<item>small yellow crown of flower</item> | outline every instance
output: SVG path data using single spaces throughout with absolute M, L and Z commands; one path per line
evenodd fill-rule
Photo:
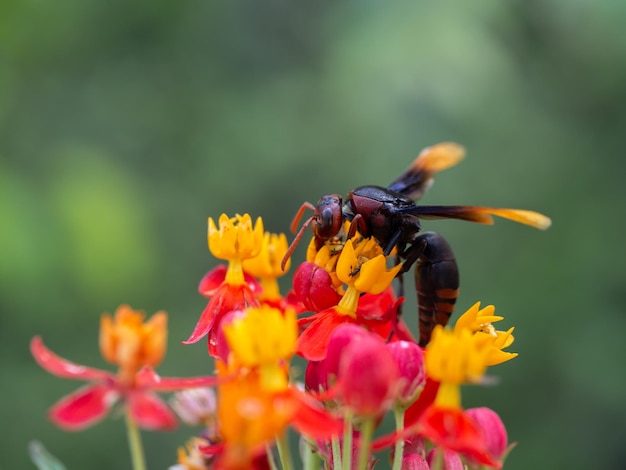
M 155 313 L 147 322 L 143 321 L 145 316 L 143 312 L 136 311 L 127 305 L 121 305 L 116 311 L 113 317 L 108 314 L 103 314 L 101 318 L 100 337 L 100 347 L 102 356 L 109 362 L 117 365 L 131 376 L 139 368 L 145 365 L 154 366 L 158 365 L 165 355 L 167 343 L 167 314 L 163 311 Z
M 281 233 L 280 234 L 265 232 L 261 248 L 259 252 L 256 256 L 244 260 L 243 265 L 245 271 L 250 274 L 258 278 L 276 278 L 283 275 L 288 271 L 291 261 L 287 261 L 284 272 L 281 268 L 281 262 L 288 249 L 288 242 L 285 234 Z
M 264 234 L 262 219 L 258 217 L 253 227 L 251 218 L 249 214 L 240 215 L 236 214 L 234 218 L 229 218 L 226 214 L 222 214 L 219 219 L 219 230 L 216 226 L 212 218 L 208 218 L 208 243 L 210 251 L 216 258 L 226 260 L 239 259 L 241 260 L 257 256 L 262 247 Z
M 451 384 L 476 383 L 481 379 L 488 365 L 488 359 L 491 349 L 491 343 L 480 336 L 474 335 L 468 329 L 462 329 L 457 331 L 437 325 L 433 331 L 431 340 L 427 347 L 425 357 L 425 363 L 428 374 L 434 380 Z
M 480 337 L 485 341 L 491 344 L 491 349 L 488 359 L 488 366 L 496 365 L 515 358 L 519 354 L 502 351 L 514 342 L 513 332 L 515 327 L 512 327 L 506 331 L 497 331 L 493 324 L 504 319 L 504 317 L 494 315 L 496 309 L 492 304 L 481 309 L 480 302 L 477 302 L 461 316 L 457 320 L 454 327 L 455 331 L 467 330 Z
M 237 367 L 259 368 L 263 388 L 267 390 L 281 390 L 287 386 L 288 380 L 285 367 L 295 350 L 298 333 L 296 313 L 291 309 L 287 309 L 284 313 L 277 309 L 263 305 L 263 306 L 246 310 L 244 317 L 234 319 L 232 323 L 224 326 L 224 332 L 231 351 L 231 359 Z
M 389 286 L 403 265 L 399 264 L 387 270 L 387 260 L 375 239 L 371 238 L 365 240 L 353 238 L 346 243 L 340 255 L 337 263 L 336 272 L 339 279 L 349 286 L 353 286 L 357 291 L 373 294 L 379 294 Z

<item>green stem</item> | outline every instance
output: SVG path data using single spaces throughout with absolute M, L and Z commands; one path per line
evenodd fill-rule
M 368 417 L 363 420 L 361 427 L 361 431 L 359 447 L 358 460 L 358 470 L 366 470 L 369 460 L 371 443 L 374 431 L 374 418 Z
M 434 452 L 434 459 L 432 464 L 431 467 L 432 470 L 443 470 L 444 460 L 444 456 L 443 449 L 441 448 L 436 448 Z
M 338 469 L 342 468 L 341 460 L 341 452 L 339 440 L 338 436 L 333 436 L 331 440 L 332 451 L 333 461 L 333 468 Z
M 293 470 L 294 467 L 288 440 L 287 432 L 283 432 L 281 435 L 276 438 L 277 446 L 282 468 L 284 470 Z
M 271 470 L 278 470 L 278 468 L 275 461 L 272 447 L 268 444 L 267 446 L 266 444 L 266 454 L 268 461 Z
M 315 450 L 312 443 L 308 439 L 304 439 L 304 447 L 305 445 L 304 454 L 304 470 L 319 470 L 319 462 L 320 462 L 318 453 Z
M 345 412 L 344 421 L 343 451 L 342 463 L 342 467 L 335 467 L 337 468 L 341 468 L 344 470 L 351 470 L 352 466 L 353 428 L 353 418 L 354 416 L 351 410 L 347 409 Z
M 125 414 L 126 420 L 127 434 L 131 456 L 133 470 L 146 470 L 145 458 L 144 453 L 140 432 L 131 414 L 129 407 L 126 407 Z
M 402 461 L 403 457 L 404 445 L 404 438 L 399 438 L 395 445 L 393 465 L 392 470 L 401 470 Z M 403 431 L 404 425 L 404 413 L 405 409 L 404 407 L 396 406 L 394 409 L 394 415 L 396 426 L 396 431 L 399 433 Z

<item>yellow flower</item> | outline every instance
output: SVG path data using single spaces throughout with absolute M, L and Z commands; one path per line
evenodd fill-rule
M 338 313 L 355 317 L 359 297 L 361 293 L 379 294 L 387 288 L 401 268 L 401 263 L 387 270 L 387 260 L 375 239 L 371 238 L 365 240 L 359 237 L 358 239 L 353 238 L 346 243 L 337 261 L 336 272 L 339 279 L 348 286 L 346 291 L 337 308 Z
M 259 368 L 261 385 L 264 389 L 274 391 L 286 388 L 288 383 L 288 377 L 286 371 L 286 366 L 290 358 L 294 354 L 298 333 L 296 314 L 293 310 L 287 309 L 284 313 L 277 309 L 266 306 L 247 309 L 244 317 L 235 319 L 232 323 L 224 326 L 224 332 L 231 350 L 232 358 L 238 367 Z
M 505 332 L 501 331 L 496 331 L 496 336 L 493 341 L 492 345 L 492 349 L 489 356 L 488 363 L 489 366 L 497 365 L 510 360 L 518 356 L 518 353 L 511 353 L 502 350 L 504 349 L 513 343 L 514 339 L 512 332 L 514 331 L 514 327 L 512 327 Z
M 356 245 L 356 249 L 353 242 L 347 242 L 344 247 L 337 263 L 337 274 L 340 280 L 349 286 L 353 286 L 360 292 L 366 292 L 372 294 L 378 294 L 385 290 L 393 280 L 401 268 L 401 263 L 388 270 L 386 266 L 386 259 L 375 239 L 371 238 Z
M 460 329 L 467 329 L 473 332 L 480 331 L 494 323 L 503 319 L 503 317 L 494 315 L 495 308 L 492 304 L 482 309 L 480 307 L 480 302 L 477 302 L 458 318 L 455 324 L 455 330 Z
M 127 305 L 121 305 L 116 311 L 114 317 L 108 314 L 103 314 L 101 318 L 100 337 L 100 347 L 102 356 L 109 362 L 119 366 L 121 375 L 131 380 L 137 370 L 141 367 L 146 365 L 154 367 L 159 364 L 165 355 L 167 343 L 167 314 L 162 311 L 153 315 L 148 321 L 144 323 L 144 312 L 135 311 Z
M 237 259 L 242 260 L 256 256 L 260 251 L 262 246 L 264 233 L 262 220 L 259 216 L 253 228 L 251 218 L 249 214 L 240 215 L 236 214 L 234 218 L 229 218 L 226 214 L 222 214 L 219 219 L 219 230 L 216 226 L 212 218 L 208 218 L 208 242 L 211 253 L 217 258 L 226 260 Z
M 469 330 L 465 329 L 458 331 L 447 329 L 438 324 L 433 331 L 431 341 L 427 347 L 425 357 L 426 373 L 435 381 L 459 385 L 463 383 L 477 383 L 482 377 L 486 369 L 491 348 L 491 344 L 482 337 L 472 334 Z
M 495 307 L 490 305 L 482 309 L 480 307 L 480 302 L 477 302 L 458 319 L 454 327 L 455 331 L 467 330 L 478 336 L 482 337 L 484 341 L 490 343 L 492 347 L 489 357 L 488 364 L 490 366 L 499 364 L 515 358 L 519 354 L 502 351 L 514 342 L 514 338 L 512 334 L 515 328 L 511 328 L 505 332 L 496 330 L 493 323 L 503 320 L 504 317 L 494 315 L 495 311 Z
M 285 234 L 277 234 L 265 232 L 261 249 L 257 256 L 243 260 L 243 267 L 245 271 L 255 277 L 259 278 L 263 288 L 261 299 L 278 299 L 280 296 L 277 278 L 285 274 L 290 265 L 290 260 L 287 261 L 284 272 L 281 268 L 281 262 L 288 248 L 288 243 Z
M 185 447 L 179 447 L 178 452 L 178 465 L 170 468 L 175 468 L 178 470 L 205 470 L 208 464 L 208 460 L 200 450 L 200 447 L 210 445 L 209 441 L 205 439 L 197 437 L 193 437 L 188 440 Z
M 208 243 L 211 253 L 217 258 L 230 261 L 224 282 L 231 285 L 240 285 L 245 284 L 242 261 L 258 255 L 262 247 L 264 235 L 262 220 L 259 216 L 253 228 L 251 218 L 248 214 L 238 215 L 230 219 L 226 214 L 222 214 L 219 219 L 219 231 L 212 218 L 208 218 Z

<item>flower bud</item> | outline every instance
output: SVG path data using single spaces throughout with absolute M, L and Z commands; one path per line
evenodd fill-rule
M 298 268 L 294 274 L 293 279 L 293 289 L 297 299 L 304 304 L 306 310 L 317 312 L 330 308 L 338 303 L 341 297 L 334 288 L 330 274 L 318 265 L 310 262 L 303 262 Z
M 304 381 L 306 390 L 314 392 L 319 392 L 328 388 L 328 374 L 325 360 L 320 361 L 308 361 L 304 376 Z
M 443 453 L 442 465 L 439 468 L 442 470 L 464 470 L 464 465 L 460 457 L 457 453 L 453 451 L 440 448 L 434 448 L 426 455 L 426 460 L 431 467 L 437 459 L 441 458 L 441 455 L 437 455 L 437 453 Z
M 404 453 L 417 453 L 423 455 L 425 454 L 425 449 L 426 449 L 423 437 L 418 435 L 413 435 L 405 440 L 404 447 Z
M 417 453 L 407 453 L 403 456 L 401 470 L 430 470 L 430 466 L 422 455 Z
M 397 392 L 397 399 L 404 404 L 409 404 L 413 401 L 425 382 L 425 374 L 423 353 L 421 348 L 416 343 L 405 341 L 395 341 L 386 345 L 398 369 L 402 384 Z
M 508 446 L 508 439 L 506 429 L 498 414 L 494 411 L 486 407 L 467 409 L 465 413 L 469 418 L 473 420 L 476 425 L 483 433 L 487 449 L 492 456 L 496 459 L 501 459 Z
M 325 361 L 326 367 L 326 375 L 330 382 L 326 384 L 331 385 L 339 373 L 340 365 L 344 350 L 349 344 L 356 341 L 359 341 L 371 335 L 364 328 L 356 324 L 350 323 L 346 323 L 338 326 L 333 332 L 329 340 Z
M 386 411 L 391 407 L 399 373 L 390 352 L 386 349 L 384 341 L 377 336 L 369 334 L 358 341 L 353 341 L 344 348 L 340 364 L 338 378 L 343 402 L 359 416 L 376 416 Z

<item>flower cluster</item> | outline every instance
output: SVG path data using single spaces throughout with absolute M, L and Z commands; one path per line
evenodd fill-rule
M 53 405 L 49 415 L 55 424 L 69 430 L 80 430 L 101 420 L 117 402 L 124 407 L 131 435 L 137 427 L 155 430 L 170 429 L 176 425 L 175 413 L 155 393 L 179 390 L 170 405 L 185 423 L 204 426 L 202 432 L 178 450 L 178 463 L 171 469 L 257 469 L 282 468 L 371 469 L 388 454 L 394 469 L 500 468 L 509 448 L 506 431 L 498 415 L 488 408 L 463 409 L 461 399 L 461 385 L 484 383 L 487 368 L 513 359 L 517 354 L 505 351 L 513 342 L 512 330 L 498 331 L 494 324 L 504 318 L 494 315 L 494 306 L 482 307 L 477 303 L 460 316 L 453 327 L 435 326 L 429 345 L 420 348 L 399 313 L 403 299 L 395 294 L 392 283 L 402 268 L 394 253 L 386 256 L 377 240 L 358 234 L 333 238 L 322 243 L 313 238 L 304 261 L 295 270 L 289 292 L 282 296 L 277 279 L 285 274 L 280 265 L 288 249 L 285 236 L 265 232 L 262 221 L 245 214 L 208 220 L 208 244 L 212 255 L 225 262 L 206 274 L 199 284 L 199 292 L 209 300 L 185 344 L 194 344 L 206 337 L 208 352 L 217 370 L 212 376 L 187 378 L 160 378 L 154 370 L 164 357 L 167 337 L 167 315 L 161 311 L 145 322 L 143 314 L 121 305 L 113 316 L 102 316 L 100 346 L 103 358 L 119 368 L 117 374 L 74 364 L 55 355 L 36 336 L 31 343 L 32 355 L 45 370 L 62 377 L 89 380 L 90 384 Z M 292 428 L 300 435 L 302 466 L 295 466 L 288 440 L 288 428 Z M 396 431 L 386 433 L 376 429 L 388 412 L 395 417 Z M 134 468 L 145 468 L 137 448 L 131 440 Z M 307 364 L 300 375 L 291 361 L 299 355 Z

